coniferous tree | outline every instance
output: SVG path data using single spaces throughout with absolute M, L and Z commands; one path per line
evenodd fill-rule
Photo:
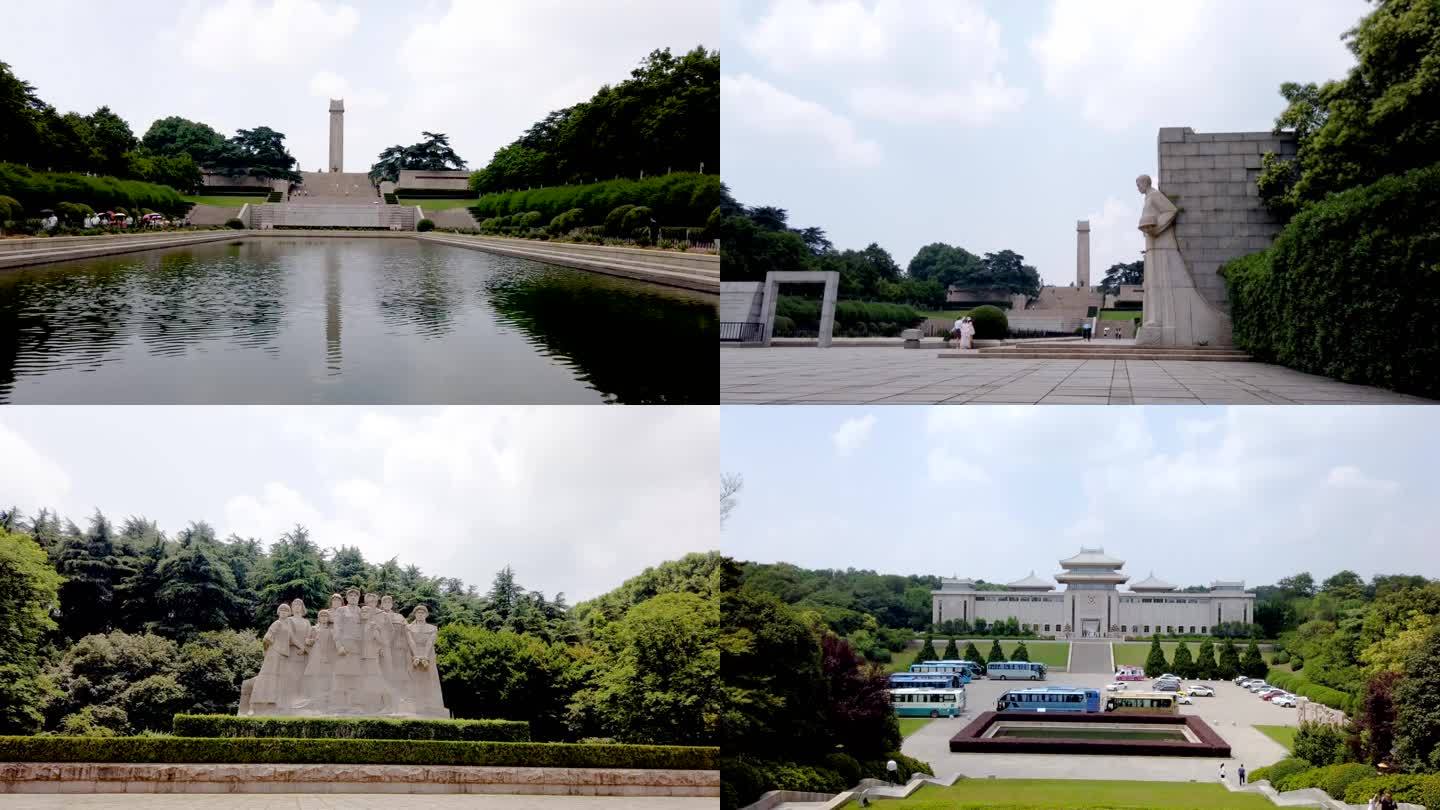
M 160 617 L 154 597 L 161 584 L 159 570 L 166 557 L 168 550 L 164 536 L 158 533 L 142 545 L 138 545 L 131 573 L 117 584 L 115 595 L 117 614 L 117 626 L 129 633 L 148 632 Z
M 310 540 L 306 528 L 298 525 L 271 547 L 269 569 L 264 573 L 260 596 L 259 612 L 262 617 L 273 614 L 277 604 L 299 598 L 304 601 L 312 616 L 319 606 L 328 605 L 329 597 L 333 591 L 320 549 Z
M 917 664 L 938 659 L 933 646 L 933 639 L 931 635 L 927 633 L 920 648 L 917 653 L 913 662 Z
M 1144 668 L 1147 677 L 1156 677 L 1166 672 L 1169 666 L 1165 657 L 1158 633 L 1152 636 L 1152 644 L 1147 657 Z
M 983 665 L 987 663 L 985 658 L 981 655 L 978 649 L 973 642 L 968 642 L 963 656 L 963 660 L 971 661 L 977 664 Z
M 1240 669 L 1247 677 L 1262 678 L 1268 674 L 1268 668 L 1259 650 L 1258 644 L 1252 639 L 1246 649 L 1240 664 Z
M 1022 661 L 1026 662 L 1030 661 L 1028 650 L 1024 642 L 1021 640 L 1011 657 L 1011 661 Z
M 243 604 L 238 594 L 233 571 L 222 558 L 212 529 L 204 522 L 192 524 L 179 534 L 177 551 L 162 563 L 158 570 L 160 585 L 153 598 L 160 616 L 156 628 L 157 632 L 180 641 L 187 640 L 199 632 L 227 629 L 232 618 L 240 614 Z M 324 605 L 323 601 L 311 605 Z
M 992 645 L 986 663 L 1004 663 L 1006 659 L 998 639 L 992 641 Z
M 1185 679 L 1192 679 L 1197 677 L 1195 664 L 1186 643 L 1181 640 L 1174 654 L 1172 664 L 1174 673 Z
M 1232 640 L 1226 637 L 1221 647 L 1218 657 L 1218 664 L 1215 677 L 1228 680 L 1236 677 L 1240 672 L 1240 662 L 1238 652 Z
M 1216 678 L 1217 666 L 1214 647 L 1210 639 L 1206 638 L 1201 643 L 1194 662 L 1197 678 L 1206 679 Z
M 114 595 L 116 585 L 134 572 L 125 567 L 121 550 L 116 547 L 112 524 L 97 510 L 92 517 L 90 527 L 82 534 L 76 531 L 63 541 L 56 570 L 66 579 L 60 586 L 61 617 L 60 622 L 61 631 L 72 639 L 108 630 L 114 621 Z
M 335 550 L 330 560 L 331 577 L 335 590 L 342 593 L 349 588 L 365 588 L 369 582 L 372 575 L 372 567 L 367 563 L 358 547 L 342 546 Z
M 954 638 L 950 638 L 941 657 L 944 660 L 959 660 L 959 652 L 958 647 Z

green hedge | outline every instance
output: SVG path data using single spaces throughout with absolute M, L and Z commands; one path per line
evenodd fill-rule
M 923 319 L 921 313 L 909 305 L 881 302 L 851 301 L 838 301 L 835 308 L 834 335 L 840 337 L 863 336 L 898 336 L 901 330 L 912 327 Z M 813 331 L 818 325 L 821 312 L 820 300 L 802 298 L 795 296 L 782 296 L 777 299 L 776 315 L 790 320 L 803 328 Z
M 742 757 L 725 759 L 721 763 L 722 788 L 721 793 L 721 810 L 730 810 L 753 803 L 763 793 L 773 790 L 786 790 L 835 794 L 849 789 L 864 778 L 887 780 L 886 758 L 897 762 L 897 775 L 902 783 L 907 782 L 914 773 L 933 774 L 933 770 L 928 763 L 894 752 L 884 759 L 859 761 L 847 754 L 829 754 L 820 765 L 759 760 Z
M 1289 757 L 1269 766 L 1259 768 L 1249 772 L 1248 781 L 1253 782 L 1264 780 L 1269 780 L 1273 786 L 1282 779 L 1291 775 L 1307 771 L 1314 767 L 1309 761 L 1293 757 Z
M 305 738 L 527 742 L 531 740 L 528 722 L 523 721 L 489 720 L 271 717 L 176 714 L 173 721 L 174 734 L 179 737 L 198 738 Z
M 720 202 L 720 181 L 718 176 L 689 173 L 673 173 L 639 180 L 621 179 L 586 185 L 552 187 L 485 195 L 470 209 L 477 220 L 539 210 L 546 222 L 571 209 L 583 208 L 585 224 L 600 225 L 611 211 L 624 204 L 648 207 L 659 224 L 690 225 L 704 222 Z
M 972 309 L 969 313 L 975 328 L 975 339 L 1004 339 L 1008 334 L 1008 318 L 1004 310 L 990 305 L 983 305 Z
M 1355 697 L 1347 693 L 1308 680 L 1301 674 L 1274 669 L 1269 669 L 1265 678 L 1267 683 L 1312 700 L 1347 713 L 1353 713 L 1356 701 Z
M 477 194 L 469 190 L 402 188 L 397 188 L 395 195 L 400 198 L 413 199 L 478 199 Z
M 1227 281 L 1236 344 L 1260 359 L 1354 383 L 1370 384 L 1440 398 L 1440 236 L 1440 163 L 1333 195 L 1296 215 L 1269 250 L 1227 263 L 1220 271 Z
M 254 738 L 120 737 L 109 738 L 51 736 L 43 737 L 0 737 L 0 762 L 215 763 L 258 764 L 370 764 L 685 769 L 713 770 L 718 767 L 718 748 L 697 747 L 593 744 L 478 742 L 419 740 L 389 740 Z
M 119 206 L 129 209 L 148 208 L 171 215 L 182 214 L 192 206 L 172 187 L 132 180 L 122 180 L 112 177 L 94 177 L 76 173 L 38 172 L 16 164 L 0 163 L 0 194 L 17 199 L 31 216 L 43 208 L 53 208 L 62 202 L 83 203 L 101 211 Z
M 1440 774 L 1416 775 L 1401 775 L 1373 776 L 1350 783 L 1346 790 L 1344 799 L 1347 803 L 1363 804 L 1382 790 L 1388 789 L 1397 802 L 1419 804 L 1429 808 L 1440 808 Z

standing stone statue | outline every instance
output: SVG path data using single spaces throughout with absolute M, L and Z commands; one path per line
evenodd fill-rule
M 333 678 L 334 662 L 336 656 L 331 609 L 321 609 L 317 615 L 317 621 L 306 641 L 309 648 L 303 682 L 303 698 L 296 703 L 296 708 L 307 714 L 323 715 L 328 713 Z M 332 597 L 332 604 L 337 601 L 339 597 Z
M 292 709 L 303 697 L 304 677 L 308 660 L 306 642 L 310 634 L 311 626 L 307 618 L 307 609 L 302 599 L 296 598 L 290 603 L 291 615 L 289 622 L 291 628 L 289 641 L 291 653 L 282 661 L 281 676 L 281 709 Z
M 360 659 L 363 651 L 363 630 L 359 605 L 360 595 L 358 590 L 351 588 L 345 594 L 346 604 L 338 610 L 335 620 L 336 657 L 330 706 L 333 713 L 340 714 L 360 713 L 351 710 L 362 685 L 363 667 Z
M 394 698 L 396 711 L 400 713 L 414 713 L 414 699 L 411 693 L 409 671 L 413 656 L 410 651 L 409 631 L 403 616 L 393 610 L 393 598 L 387 594 L 381 601 L 381 618 L 385 632 L 383 637 L 386 653 L 381 660 L 383 672 Z
M 408 625 L 412 667 L 410 675 L 411 693 L 413 697 L 415 714 L 424 717 L 449 717 L 449 712 L 444 707 L 438 671 L 434 659 L 437 627 L 427 624 L 428 610 L 422 603 L 412 610 L 412 622 Z
M 271 624 L 263 638 L 265 654 L 259 674 L 255 677 L 248 704 L 249 714 L 272 715 L 281 714 L 281 683 L 283 663 L 289 657 L 291 629 L 290 625 L 291 607 L 283 603 L 277 607 L 277 619 Z
M 1136 345 L 1161 346 L 1229 345 L 1233 337 L 1229 317 L 1199 294 L 1179 249 L 1174 227 L 1178 210 L 1171 200 L 1153 186 L 1149 175 L 1140 175 L 1136 181 L 1137 190 L 1145 197 L 1138 228 L 1145 234 L 1146 246 L 1144 265 L 1144 322 L 1136 336 Z
M 363 715 L 381 715 L 393 712 L 393 702 L 390 690 L 381 670 L 380 660 L 384 647 L 378 609 L 368 604 L 361 608 L 361 619 L 363 630 L 363 640 L 361 656 L 362 679 L 360 689 L 353 701 L 353 708 Z

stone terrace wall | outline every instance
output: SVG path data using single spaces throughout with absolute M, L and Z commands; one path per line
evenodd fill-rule
M 396 186 L 403 189 L 449 190 L 464 191 L 468 190 L 468 183 L 471 172 L 454 170 L 401 170 Z
M 1272 152 L 1294 159 L 1297 144 L 1290 134 L 1274 135 L 1269 132 L 1227 133 L 1197 133 L 1191 128 L 1169 127 L 1158 130 L 1159 176 L 1156 184 L 1181 210 L 1176 226 L 1176 240 L 1194 278 L 1196 288 L 1206 299 L 1228 311 L 1228 298 L 1224 280 L 1217 271 L 1225 261 L 1270 247 L 1283 225 L 1266 211 L 1260 200 L 1256 184 L 1264 152 Z

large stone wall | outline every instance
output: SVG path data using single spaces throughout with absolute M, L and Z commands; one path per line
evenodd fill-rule
M 1189 127 L 1162 127 L 1158 134 L 1159 174 L 1156 185 L 1181 209 L 1176 226 L 1177 239 L 1201 296 L 1228 311 L 1228 299 L 1224 280 L 1217 271 L 1226 261 L 1267 248 L 1283 226 L 1262 206 L 1256 185 L 1263 153 L 1270 152 L 1292 159 L 1296 153 L 1296 143 L 1292 135 L 1266 132 L 1223 133 L 1197 133 Z
M 471 172 L 456 170 L 402 170 L 398 175 L 397 188 L 405 189 L 444 190 L 467 191 Z

